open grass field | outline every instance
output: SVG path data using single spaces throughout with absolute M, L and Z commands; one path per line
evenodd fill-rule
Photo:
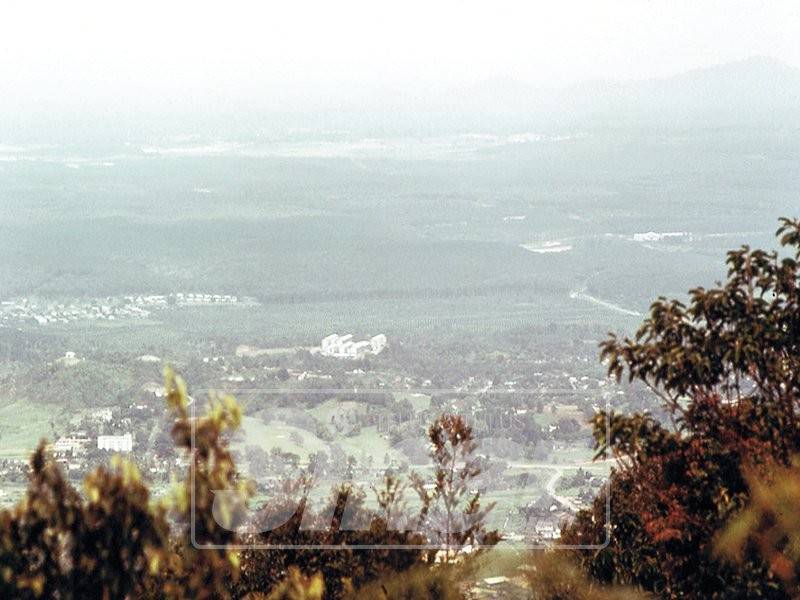
M 16 399 L 0 405 L 0 458 L 11 458 L 16 459 L 27 458 L 41 439 L 51 437 L 51 422 L 59 423 L 64 417 L 62 409 L 44 403 L 40 405 L 31 400 L 23 399 Z
M 390 446 L 390 442 L 379 434 L 375 427 L 365 427 L 355 436 L 338 436 L 334 442 L 329 443 L 319 439 L 313 432 L 279 421 L 272 421 L 267 425 L 258 417 L 245 416 L 242 420 L 241 431 L 234 440 L 232 446 L 236 450 L 242 451 L 248 445 L 260 446 L 268 453 L 272 447 L 278 447 L 283 451 L 297 454 L 303 463 L 307 462 L 309 454 L 329 449 L 331 445 L 337 445 L 348 455 L 354 455 L 360 462 L 370 455 L 374 458 L 376 466 L 382 464 L 385 455 L 389 453 L 390 459 L 405 460 L 405 455 Z
M 268 453 L 272 447 L 278 447 L 285 452 L 295 453 L 300 456 L 302 461 L 306 461 L 309 454 L 326 448 L 327 444 L 321 440 L 315 435 L 307 430 L 278 421 L 272 421 L 267 425 L 259 418 L 248 416 L 242 418 L 241 432 L 234 440 L 232 446 L 235 450 L 242 450 L 249 445 L 261 446 Z M 301 443 L 296 443 L 293 439 L 299 436 Z

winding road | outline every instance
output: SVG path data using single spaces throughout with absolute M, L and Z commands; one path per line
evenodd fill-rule
M 563 476 L 564 470 L 559 467 L 553 474 L 546 484 L 546 489 L 547 493 L 566 508 L 574 512 L 578 512 L 579 507 L 568 498 L 561 496 L 556 493 L 556 485 L 559 479 Z

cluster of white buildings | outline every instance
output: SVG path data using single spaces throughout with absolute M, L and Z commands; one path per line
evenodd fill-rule
M 5 322 L 35 322 L 42 326 L 51 323 L 68 323 L 84 320 L 115 320 L 129 318 L 148 318 L 154 311 L 166 309 L 171 305 L 180 306 L 215 305 L 232 305 L 243 301 L 238 296 L 226 294 L 186 293 L 177 293 L 166 295 L 132 295 L 98 298 L 83 302 L 61 303 L 56 301 L 36 300 L 26 298 L 0 301 L 0 326 Z
M 688 232 L 659 232 L 650 231 L 646 232 L 633 234 L 632 240 L 638 242 L 656 242 L 671 238 L 684 238 L 682 237 L 690 238 L 691 234 Z
M 45 303 L 41 304 L 23 299 L 16 301 L 0 301 L 0 320 L 4 321 L 27 322 L 35 322 L 42 326 L 51 323 L 69 323 L 82 320 L 114 320 L 122 318 L 145 318 L 151 313 L 137 305 L 129 304 L 104 304 L 99 301 L 81 304 Z
M 85 432 L 77 432 L 70 435 L 61 437 L 53 443 L 52 448 L 53 453 L 57 455 L 64 455 L 79 456 L 85 454 L 91 443 L 91 440 Z
M 239 298 L 235 295 L 219 294 L 187 293 L 188 294 L 178 293 L 174 295 L 177 305 L 184 305 L 211 304 L 233 304 L 239 302 Z
M 56 456 L 73 457 L 85 455 L 91 445 L 92 439 L 84 432 L 78 432 L 70 435 L 61 437 L 52 444 L 52 451 Z M 97 448 L 101 450 L 124 453 L 131 452 L 133 448 L 133 436 L 129 433 L 121 435 L 99 435 L 96 440 Z
M 174 294 L 164 295 L 149 295 L 125 296 L 124 300 L 130 304 L 155 307 L 163 307 L 173 302 L 177 305 L 229 304 L 239 303 L 238 296 L 226 294 L 192 293 L 185 293 L 179 292 Z
M 379 334 L 374 336 L 368 340 L 354 341 L 352 334 L 339 335 L 334 333 L 324 338 L 321 343 L 321 353 L 325 356 L 350 359 L 355 360 L 362 359 L 367 355 L 376 355 L 383 351 L 388 340 L 384 334 Z

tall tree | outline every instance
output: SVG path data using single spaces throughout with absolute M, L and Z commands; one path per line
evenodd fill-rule
M 628 416 L 601 412 L 594 419 L 598 456 L 613 455 L 616 459 L 609 486 L 589 511 L 582 512 L 562 536 L 571 544 L 608 544 L 603 550 L 578 555 L 594 577 L 604 581 L 637 584 L 664 597 L 722 598 L 739 597 L 783 598 L 787 593 L 780 580 L 755 552 L 745 552 L 738 565 L 719 560 L 711 551 L 714 534 L 746 501 L 750 492 L 742 468 L 759 471 L 786 464 L 800 449 L 800 303 L 798 261 L 800 254 L 800 220 L 782 219 L 777 235 L 784 250 L 770 252 L 745 246 L 727 254 L 727 281 L 711 289 L 691 289 L 688 303 L 659 297 L 633 339 L 610 336 L 602 345 L 601 355 L 612 375 L 643 383 L 653 392 L 671 419 L 664 425 L 645 413 Z M 610 499 L 610 520 L 606 512 L 606 501 Z
M 457 415 L 441 415 L 429 428 L 428 435 L 431 446 L 430 454 L 434 464 L 433 486 L 429 488 L 424 479 L 416 474 L 413 479 L 413 486 L 421 501 L 420 527 L 427 535 L 431 544 L 438 545 L 444 550 L 446 558 L 450 561 L 465 546 L 494 545 L 499 539 L 496 532 L 487 532 L 485 528 L 486 517 L 493 507 L 494 502 L 482 507 L 479 492 L 472 492 L 471 488 L 482 469 L 479 459 L 475 455 L 477 444 L 472 431 L 463 418 Z

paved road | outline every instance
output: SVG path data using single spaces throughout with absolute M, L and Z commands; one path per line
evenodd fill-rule
M 559 469 L 551 476 L 546 485 L 546 490 L 548 494 L 565 507 L 574 512 L 576 512 L 580 509 L 568 498 L 561 496 L 556 493 L 556 484 L 563 474 L 563 469 Z

